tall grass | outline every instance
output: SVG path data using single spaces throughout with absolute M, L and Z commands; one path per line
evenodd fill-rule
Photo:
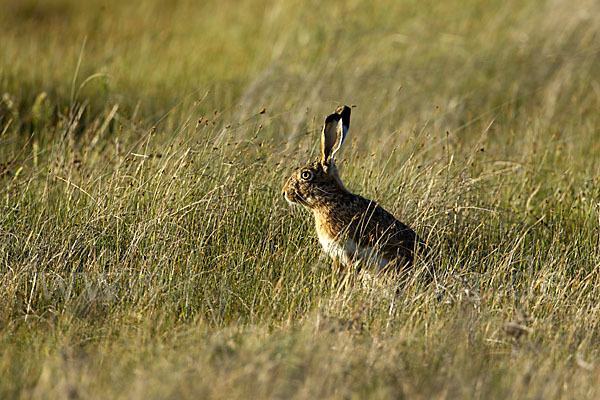
M 53 1 L 0 1 L 0 202 L 0 398 L 290 398 L 594 398 L 598 397 L 600 261 L 600 146 L 597 135 L 600 124 L 599 6 L 593 1 L 480 2 L 389 1 L 332 3 L 291 1 L 195 2 Z M 340 172 L 349 189 L 379 201 L 428 241 L 437 280 L 429 285 L 415 277 L 406 286 L 389 277 L 366 272 L 343 273 L 321 253 L 309 213 L 289 210 L 279 191 L 292 169 L 316 156 L 322 119 L 339 104 L 355 104 L 349 138 L 340 154 Z

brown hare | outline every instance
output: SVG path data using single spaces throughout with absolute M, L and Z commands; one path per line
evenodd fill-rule
M 361 262 L 376 266 L 378 270 L 399 270 L 412 264 L 415 248 L 418 241 L 415 232 L 373 201 L 352 193 L 346 188 L 339 177 L 334 158 L 344 142 L 349 128 L 351 109 L 347 106 L 338 108 L 326 118 L 321 135 L 321 150 L 320 159 L 297 169 L 291 176 L 283 188 L 283 195 L 289 203 L 301 205 L 313 211 L 319 240 L 325 252 L 335 260 L 339 260 L 345 267 L 351 267 Z

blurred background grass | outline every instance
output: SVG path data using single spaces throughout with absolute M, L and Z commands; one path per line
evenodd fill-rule
M 271 106 L 273 112 L 322 108 L 352 97 L 354 103 L 363 106 L 364 122 L 376 117 L 390 119 L 390 125 L 403 121 L 410 127 L 432 118 L 433 107 L 440 106 L 439 124 L 454 129 L 484 114 L 520 123 L 531 114 L 518 112 L 543 108 L 548 117 L 544 121 L 551 126 L 563 111 L 576 101 L 584 118 L 596 115 L 598 88 L 593 77 L 598 57 L 595 2 L 579 2 L 577 8 L 561 1 L 482 3 L 476 0 L 461 4 L 417 1 L 331 4 L 287 1 L 263 3 L 248 1 L 229 6 L 216 2 L 179 1 L 172 3 L 149 1 L 142 4 L 105 1 L 81 3 L 66 1 L 25 1 L 3 4 L 2 80 L 5 91 L 22 111 L 32 104 L 42 90 L 61 111 L 72 103 L 73 90 L 94 106 L 95 113 L 115 102 L 131 111 L 140 103 L 145 115 L 159 115 L 190 96 L 194 100 L 212 88 L 206 109 L 242 106 L 244 113 L 253 113 L 260 104 Z
M 0 2 L 0 199 L 0 303 L 0 397 L 246 398 L 251 397 L 487 398 L 594 397 L 598 395 L 599 198 L 600 6 L 596 1 L 351 1 L 345 2 L 244 0 L 239 2 L 22 0 Z M 437 284 L 426 287 L 417 279 L 403 288 L 390 278 L 340 273 L 322 256 L 308 214 L 292 214 L 279 194 L 289 171 L 317 154 L 322 119 L 339 104 L 355 104 L 349 139 L 339 158 L 341 174 L 350 189 L 375 199 L 429 240 L 438 274 Z

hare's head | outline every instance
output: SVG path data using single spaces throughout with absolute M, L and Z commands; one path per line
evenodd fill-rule
M 309 208 L 315 208 L 325 206 L 333 202 L 338 198 L 340 193 L 348 193 L 339 177 L 334 158 L 336 153 L 341 147 L 348 131 L 351 111 L 348 106 L 337 107 L 335 112 L 326 118 L 321 135 L 321 152 L 320 159 L 297 169 L 290 177 L 283 188 L 283 195 L 288 202 L 300 204 Z

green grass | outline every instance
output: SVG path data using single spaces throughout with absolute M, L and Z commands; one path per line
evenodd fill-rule
M 0 264 L 0 398 L 597 398 L 600 349 L 600 112 L 600 7 L 593 1 L 442 2 L 423 0 L 328 3 L 319 1 L 143 2 L 53 0 L 0 2 Z M 309 213 L 292 213 L 279 192 L 289 173 L 318 153 L 318 134 L 324 117 L 339 104 L 355 104 L 348 141 L 339 156 L 340 174 L 350 189 L 377 200 L 428 240 L 437 279 L 431 286 L 415 278 L 403 287 L 391 277 L 341 272 L 321 252 Z

